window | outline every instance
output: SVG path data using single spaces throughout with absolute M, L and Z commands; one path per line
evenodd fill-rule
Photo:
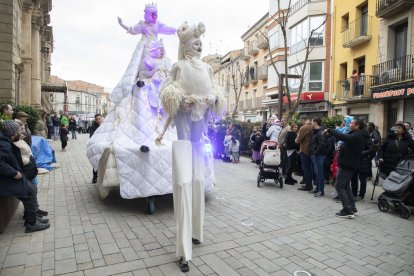
M 301 80 L 298 78 L 289 78 L 290 92 L 293 93 L 297 93 L 299 90 L 299 88 Z M 303 64 L 293 67 L 289 68 L 289 74 L 296 75 L 300 75 L 302 74 Z M 306 79 L 306 76 L 305 77 Z
M 308 91 L 323 91 L 323 62 L 310 62 L 309 65 L 309 84 Z
M 75 102 L 77 105 L 80 104 L 80 97 L 78 96 L 76 96 L 76 98 Z
M 363 36 L 363 35 L 367 35 L 368 25 L 368 5 L 365 5 L 360 8 L 361 12 L 361 21 L 360 25 L 361 31 L 360 35 Z
M 252 108 L 255 108 L 256 106 L 256 95 L 257 91 L 255 88 L 253 91 L 252 106 Z
M 345 14 L 347 15 L 342 16 L 341 25 L 341 30 L 342 32 L 348 29 L 349 27 L 349 13 Z
M 325 16 L 313 16 L 307 18 L 291 28 L 291 53 L 295 53 L 306 48 L 307 40 L 309 39 L 310 46 L 319 46 L 323 45 L 324 37 L 324 24 Z M 312 29 L 313 31 L 312 35 L 311 35 Z
M 311 46 L 319 46 L 323 45 L 324 37 L 324 27 L 325 29 L 324 23 L 325 17 L 323 16 L 313 16 L 315 17 L 310 17 L 310 33 L 313 31 L 309 42 Z
M 270 49 L 273 50 L 273 49 L 280 48 L 279 37 L 279 31 L 276 31 L 276 32 L 271 35 L 270 35 L 269 39 Z
M 54 100 L 54 94 L 52 93 L 49 94 L 50 102 L 53 102 Z
M 407 39 L 408 23 L 406 22 L 395 28 L 395 49 L 394 58 L 397 59 L 402 57 L 406 55 L 407 53 Z

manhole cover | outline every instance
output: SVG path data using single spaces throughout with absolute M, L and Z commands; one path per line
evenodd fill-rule
M 221 200 L 225 199 L 224 198 L 223 196 L 216 196 L 216 199 Z
M 249 219 L 242 220 L 242 225 L 250 227 L 251 226 L 253 226 L 253 222 Z

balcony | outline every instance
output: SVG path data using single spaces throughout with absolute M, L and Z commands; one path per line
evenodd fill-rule
M 250 55 L 247 54 L 246 51 L 247 53 L 246 49 L 244 49 L 241 54 L 240 58 L 245 61 L 249 60 L 250 59 Z
M 248 50 L 248 54 L 253 56 L 257 54 L 258 54 L 259 50 L 258 45 L 256 44 L 258 44 L 256 40 L 255 40 L 249 45 Z
M 377 0 L 376 9 L 376 16 L 380 18 L 386 18 L 394 15 L 402 11 L 403 10 L 409 10 L 410 6 L 414 5 L 414 0 Z
M 356 101 L 369 100 L 371 97 L 370 89 L 373 78 L 372 76 L 365 75 L 362 80 L 360 76 L 358 80 L 350 78 L 343 80 L 337 81 L 336 100 L 346 101 L 349 102 Z
M 289 12 L 288 16 L 291 16 L 302 8 L 302 7 L 311 2 L 311 0 L 299 0 L 299 1 L 295 3 L 295 4 L 291 6 Z
M 347 29 L 342 32 L 342 40 L 344 48 L 352 48 L 364 43 L 371 39 L 371 26 L 372 16 L 366 16 L 358 19 L 350 23 L 349 24 Z
M 240 111 L 244 110 L 244 101 L 239 101 L 237 110 Z
M 376 86 L 381 85 L 397 83 L 402 82 L 409 81 L 414 79 L 414 54 L 410 54 L 402 57 L 384 62 L 373 66 L 373 75 L 374 77 L 372 82 L 372 86 Z
M 267 37 L 267 33 L 263 34 L 261 34 L 258 38 L 257 47 L 260 49 L 264 49 L 262 50 L 268 49 L 269 46 L 268 43 L 267 39 L 264 37 Z
M 252 110 L 252 99 L 249 99 L 245 100 L 243 108 L 244 113 L 245 112 L 247 112 Z
M 267 80 L 268 67 L 265 65 L 261 65 L 263 66 L 258 67 L 257 72 L 257 76 L 258 80 Z

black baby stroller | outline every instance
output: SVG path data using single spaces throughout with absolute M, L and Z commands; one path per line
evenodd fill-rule
M 274 179 L 275 183 L 279 183 L 281 189 L 283 186 L 283 179 L 281 174 L 279 168 L 281 161 L 281 156 L 280 149 L 277 142 L 268 140 L 263 142 L 261 148 L 260 153 L 261 159 L 259 167 L 260 169 L 257 179 L 257 186 L 260 187 L 260 183 L 266 182 L 266 179 Z
M 406 206 L 414 206 L 413 195 L 414 197 L 414 155 L 411 155 L 404 158 L 397 166 L 395 170 L 391 172 L 389 176 L 384 180 L 383 185 L 384 192 L 379 196 L 378 201 L 378 207 L 381 211 L 385 212 L 389 210 L 391 204 L 398 210 L 402 218 L 407 219 L 411 216 L 411 210 Z

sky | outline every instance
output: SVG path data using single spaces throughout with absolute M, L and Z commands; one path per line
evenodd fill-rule
M 51 74 L 65 80 L 81 80 L 103 86 L 107 92 L 111 92 L 124 73 L 134 50 L 141 37 L 140 35 L 131 35 L 118 25 L 117 16 L 121 17 L 125 25 L 132 26 L 143 20 L 145 4 L 152 1 L 126 0 L 119 1 L 109 0 L 53 0 L 53 5 L 50 24 L 53 28 L 54 49 L 52 55 L 52 69 Z M 219 53 L 223 55 L 231 50 L 243 48 L 241 36 L 263 16 L 269 11 L 269 0 L 159 0 L 154 2 L 158 7 L 158 21 L 176 28 L 186 21 L 191 24 L 205 23 L 206 32 L 203 38 L 203 55 Z M 174 35 L 159 35 L 159 38 L 163 38 L 168 57 L 174 62 L 177 60 L 178 44 L 178 37 Z

